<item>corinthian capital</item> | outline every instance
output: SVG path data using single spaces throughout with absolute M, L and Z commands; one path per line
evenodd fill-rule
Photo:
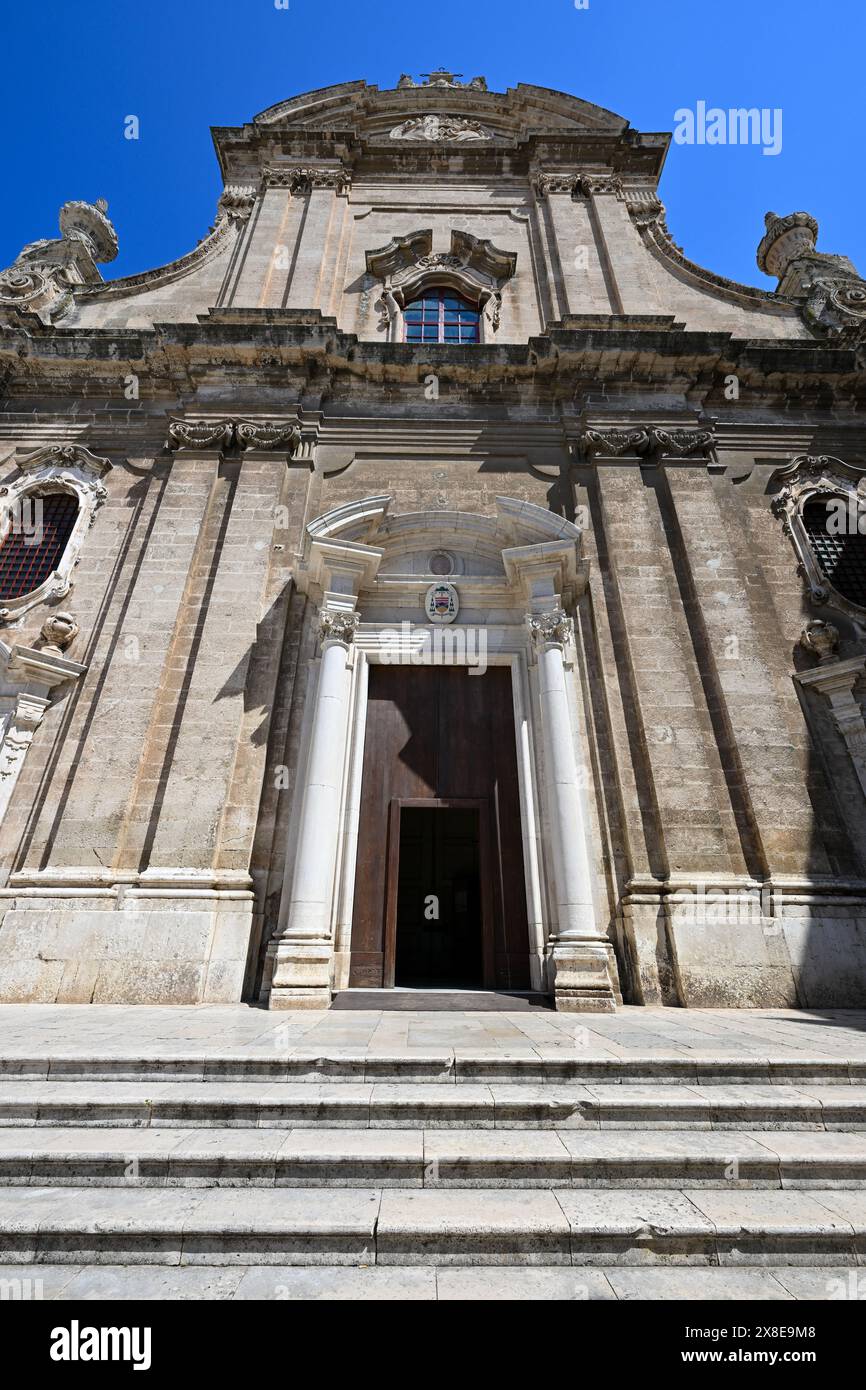
M 322 644 L 331 641 L 337 641 L 348 646 L 353 641 L 360 621 L 360 615 L 356 612 L 334 609 L 323 607 L 319 613 L 319 639 Z
M 558 607 L 546 613 L 528 614 L 527 623 L 531 637 L 537 645 L 546 645 L 550 644 L 566 646 L 573 639 L 573 622 L 564 609 Z

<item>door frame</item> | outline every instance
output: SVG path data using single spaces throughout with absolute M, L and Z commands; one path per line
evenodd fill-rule
M 395 988 L 401 814 L 402 808 L 437 809 L 477 809 L 479 813 L 479 859 L 482 947 L 482 989 L 495 988 L 495 952 L 492 893 L 489 798 L 408 798 L 392 797 L 389 801 L 383 970 L 383 988 Z

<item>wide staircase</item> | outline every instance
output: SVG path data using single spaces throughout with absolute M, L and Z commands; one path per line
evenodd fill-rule
M 48 1296 L 367 1298 L 551 1297 L 566 1298 L 747 1297 L 866 1298 L 866 1206 L 866 1063 L 840 1059 L 564 1057 L 308 1054 L 295 1050 L 288 1056 L 5 1058 L 0 1064 L 0 1280 L 43 1276 Z

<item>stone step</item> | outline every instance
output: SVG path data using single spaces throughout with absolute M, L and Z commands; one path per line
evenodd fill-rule
M 851 1085 L 756 1085 L 674 1086 L 469 1084 L 453 1087 L 431 1084 L 207 1082 L 81 1082 L 17 1080 L 0 1085 L 0 1126 L 205 1127 L 279 1129 L 308 1127 L 351 1128 L 732 1129 L 866 1130 L 866 1087 Z
M 705 1056 L 675 1052 L 615 1056 L 580 1048 L 536 1046 L 524 1051 L 466 1051 L 450 1049 L 429 1052 L 401 1050 L 387 1055 L 338 1048 L 328 1053 L 297 1049 L 264 1052 L 176 1053 L 37 1053 L 6 1048 L 0 1060 L 0 1080 L 123 1081 L 160 1083 L 167 1080 L 337 1083 L 416 1082 L 454 1084 L 500 1083 L 555 1084 L 745 1084 L 866 1084 L 866 1060 L 785 1055 L 773 1056 L 709 1053 Z
M 25 1195 L 15 1189 L 0 1190 L 0 1262 L 7 1264 L 316 1265 L 486 1265 L 605 1266 L 644 1264 L 856 1266 L 866 1258 L 866 1192 L 589 1190 L 495 1191 L 485 1188 L 431 1191 L 383 1189 L 148 1189 L 31 1187 Z
M 786 1189 L 866 1188 L 866 1133 L 834 1131 L 738 1131 L 530 1130 L 306 1129 L 57 1128 L 7 1128 L 0 1130 L 0 1186 L 225 1187 L 297 1187 L 518 1188 L 570 1187 L 603 1189 L 620 1186 L 653 1188 Z
M 227 1266 L 134 1264 L 130 1265 L 0 1265 L 0 1285 L 9 1299 L 57 1301 L 155 1300 L 358 1301 L 614 1301 L 618 1300 L 807 1301 L 862 1300 L 866 1295 L 866 1271 L 849 1266 L 680 1267 L 513 1266 L 290 1266 L 250 1264 Z

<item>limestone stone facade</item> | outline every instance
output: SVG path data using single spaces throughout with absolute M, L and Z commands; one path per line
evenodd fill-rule
M 118 246 L 105 204 L 66 203 L 57 239 L 33 242 L 0 277 L 0 660 L 0 1000 L 48 1002 L 221 1003 L 260 998 L 276 1008 L 321 1007 L 337 989 L 390 986 L 400 951 L 404 810 L 462 808 L 477 816 L 485 986 L 550 991 L 561 1010 L 611 1010 L 621 1001 L 665 1006 L 850 1006 L 866 1004 L 866 533 L 866 285 L 847 257 L 819 252 L 811 214 L 768 215 L 758 263 L 778 284 L 754 290 L 697 267 L 672 241 L 657 190 L 670 136 L 634 131 L 625 119 L 568 95 L 525 84 L 501 94 L 441 71 L 385 91 L 354 81 L 293 97 L 214 138 L 224 184 L 212 230 L 178 262 L 114 281 L 102 277 Z M 60 494 L 76 502 L 74 526 L 39 583 L 12 582 L 1 564 L 24 515 Z M 477 341 L 411 339 L 412 305 L 440 294 L 469 307 Z M 815 508 L 826 501 L 855 519 L 833 551 L 814 530 Z M 433 675 L 443 664 L 465 668 L 448 723 Z M 481 737 L 494 687 L 507 690 L 507 734 Z M 372 752 L 398 716 L 409 722 L 387 767 Z M 427 735 L 440 759 L 421 796 L 395 773 L 422 779 Z M 470 746 L 443 792 L 442 750 Z

